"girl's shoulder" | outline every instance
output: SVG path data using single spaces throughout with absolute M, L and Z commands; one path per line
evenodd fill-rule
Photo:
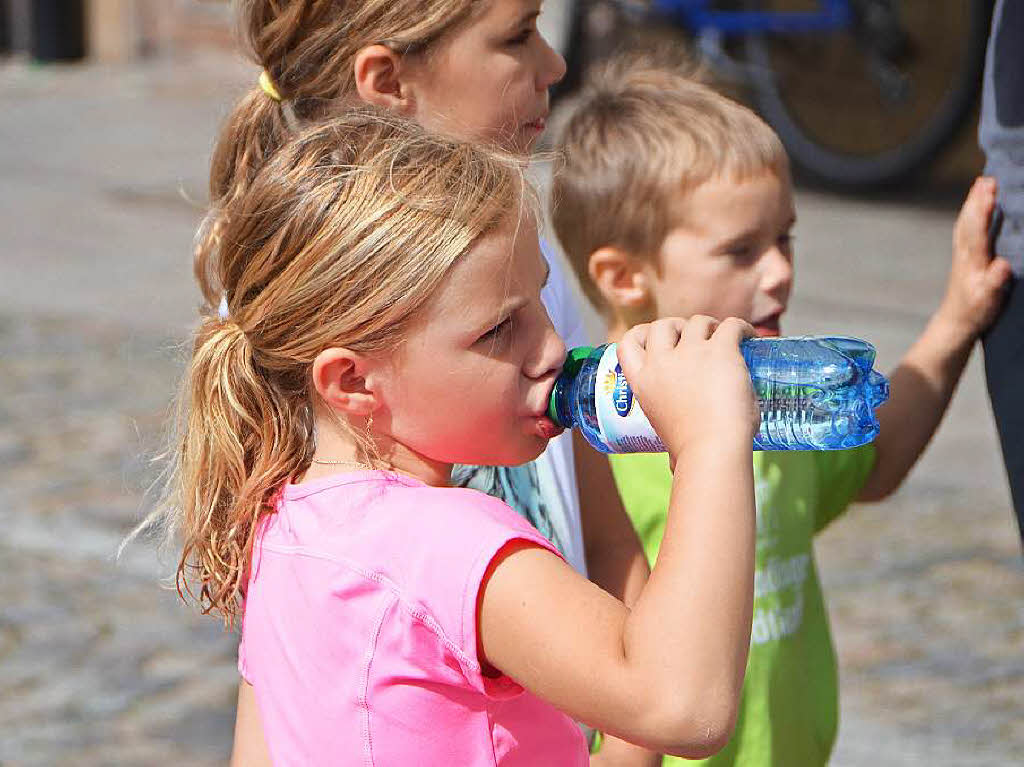
M 416 530 L 425 537 L 476 538 L 486 530 L 510 528 L 526 532 L 534 529 L 503 501 L 478 491 L 460 487 L 434 487 L 407 476 L 385 471 L 362 471 L 343 473 L 302 484 L 285 486 L 277 510 L 283 517 L 294 518 L 294 524 L 309 522 L 316 525 L 318 534 L 328 533 L 331 528 L 337 528 L 350 537 L 354 528 L 399 525 L 409 531 Z
M 292 574 L 304 565 L 295 560 L 300 554 L 317 562 L 305 588 L 326 590 L 324 596 L 370 590 L 388 593 L 404 614 L 417 615 L 467 653 L 475 654 L 475 612 L 478 593 L 490 563 L 507 544 L 521 539 L 559 554 L 540 533 L 502 501 L 471 489 L 432 487 L 411 479 L 379 472 L 352 473 L 285 488 L 278 509 L 264 529 L 259 542 L 260 558 L 275 557 Z
M 315 551 L 317 556 L 371 571 L 402 589 L 413 589 L 423 581 L 423 574 L 443 561 L 452 581 L 472 577 L 482 560 L 485 565 L 506 542 L 523 538 L 547 549 L 552 546 L 533 526 L 502 501 L 472 489 L 429 486 L 417 480 L 387 472 L 352 472 L 285 488 L 276 512 L 262 537 L 264 548 Z

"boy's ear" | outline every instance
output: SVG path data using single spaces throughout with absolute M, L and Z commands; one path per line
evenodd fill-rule
M 380 406 L 380 398 L 373 383 L 374 362 L 363 355 L 343 347 L 334 347 L 322 351 L 314 360 L 312 372 L 313 385 L 322 399 L 331 409 L 350 416 L 366 417 Z
M 588 262 L 589 276 L 600 292 L 605 300 L 613 309 L 617 307 L 635 309 L 647 304 L 650 299 L 650 288 L 647 274 L 642 262 L 620 248 L 608 246 L 599 249 L 592 253 Z
M 363 47 L 357 52 L 353 65 L 353 71 L 357 92 L 362 101 L 404 114 L 408 112 L 412 106 L 410 96 L 400 79 L 401 65 L 401 55 L 381 43 Z

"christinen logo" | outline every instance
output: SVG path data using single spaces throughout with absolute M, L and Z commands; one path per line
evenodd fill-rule
M 614 377 L 614 385 L 611 393 L 615 410 L 618 415 L 625 418 L 630 413 L 633 402 L 633 394 L 621 370 L 621 366 L 617 364 L 615 368 Z

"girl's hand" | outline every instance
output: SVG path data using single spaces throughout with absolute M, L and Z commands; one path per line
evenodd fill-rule
M 759 425 L 759 415 L 748 370 L 739 351 L 740 341 L 755 334 L 753 328 L 742 320 L 731 318 L 720 323 L 712 318 L 698 315 L 687 320 L 669 318 L 634 327 L 624 335 L 618 346 L 618 358 L 624 373 L 644 411 L 667 448 L 673 465 L 677 456 L 688 448 L 711 441 L 737 440 L 749 447 Z
M 988 327 L 998 314 L 1004 298 L 1004 288 L 1012 273 L 1010 264 L 1001 257 L 992 258 L 990 254 L 994 243 L 989 242 L 989 228 L 995 206 L 997 186 L 994 179 L 983 177 L 975 181 L 960 212 L 954 229 L 952 263 L 946 296 L 938 313 L 959 333 L 972 340 Z

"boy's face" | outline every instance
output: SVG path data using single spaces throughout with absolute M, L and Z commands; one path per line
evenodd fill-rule
M 720 319 L 733 316 L 749 321 L 761 336 L 780 335 L 780 318 L 786 310 L 793 279 L 792 229 L 795 223 L 795 210 L 789 175 L 767 170 L 742 182 L 719 176 L 698 186 L 679 199 L 680 223 L 671 230 L 663 242 L 656 261 L 645 268 L 657 317 L 705 314 Z

